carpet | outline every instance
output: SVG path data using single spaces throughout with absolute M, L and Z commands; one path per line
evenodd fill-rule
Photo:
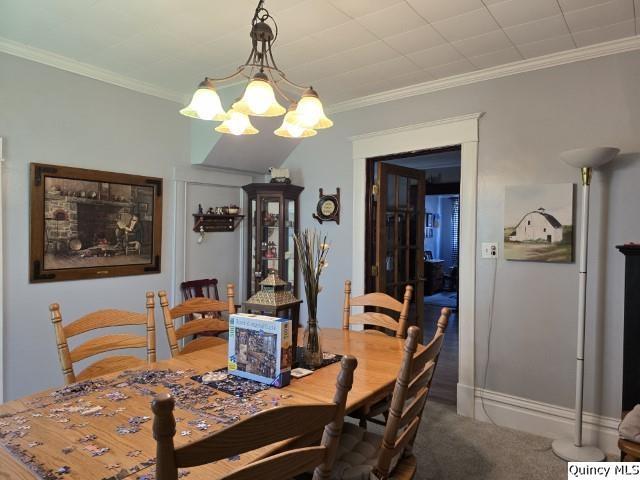
M 558 480 L 567 478 L 566 463 L 555 456 L 551 450 L 551 440 L 510 429 L 458 416 L 454 407 L 429 400 L 426 406 L 421 424 L 414 446 L 414 453 L 417 457 L 418 465 L 416 480 L 482 480 Z M 370 423 L 368 428 L 381 434 L 383 428 Z

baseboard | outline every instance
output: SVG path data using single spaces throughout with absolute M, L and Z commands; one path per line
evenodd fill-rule
M 475 389 L 475 419 L 482 421 L 491 421 L 498 425 L 554 439 L 559 438 L 571 438 L 573 434 L 574 418 L 574 410 L 567 408 L 483 389 Z M 598 446 L 609 455 L 618 456 L 619 452 L 617 447 L 619 419 L 601 416 L 590 413 L 583 413 L 583 435 L 584 443 Z M 460 402 L 460 384 L 458 390 L 458 398 Z

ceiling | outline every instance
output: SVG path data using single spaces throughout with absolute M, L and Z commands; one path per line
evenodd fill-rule
M 326 103 L 334 103 L 371 94 L 512 62 L 640 34 L 640 0 L 267 0 L 265 4 L 278 23 L 281 32 L 274 50 L 276 61 L 293 81 L 314 85 Z M 0 0 L 0 37 L 48 51 L 180 94 L 189 94 L 204 76 L 225 76 L 246 60 L 250 49 L 249 25 L 257 0 L 57 0 L 50 2 L 39 0 Z
M 450 168 L 460 168 L 461 164 L 461 153 L 459 149 L 452 150 L 429 152 L 421 155 L 385 160 L 384 163 L 392 164 L 409 168 L 421 170 L 438 170 Z

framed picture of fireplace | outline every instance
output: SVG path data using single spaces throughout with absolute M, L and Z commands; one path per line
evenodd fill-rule
M 162 202 L 163 179 L 158 178 L 61 166 L 31 163 L 30 179 L 30 279 L 31 283 L 159 273 L 161 268 Z

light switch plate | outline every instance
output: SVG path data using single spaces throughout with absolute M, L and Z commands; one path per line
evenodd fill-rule
M 491 242 L 483 242 L 481 246 L 482 256 L 483 259 L 487 259 L 498 258 L 498 244 Z

